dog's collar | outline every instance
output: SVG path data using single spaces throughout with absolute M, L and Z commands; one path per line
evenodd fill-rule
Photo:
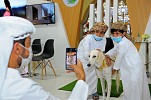
M 101 64 L 100 68 L 96 68 L 100 71 L 103 71 L 103 67 L 104 69 L 107 65 L 105 60 L 104 58 L 102 65 Z

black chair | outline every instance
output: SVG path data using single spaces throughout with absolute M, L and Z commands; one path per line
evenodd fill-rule
M 32 43 L 32 50 L 33 54 L 37 54 L 41 52 L 42 49 L 41 44 L 41 40 L 39 39 L 34 39 Z
M 41 53 L 42 49 L 41 43 L 41 39 L 34 39 L 31 46 L 33 54 L 33 57 L 36 56 L 36 55 Z M 32 67 L 34 73 L 35 66 L 35 62 L 33 62 L 33 66 Z M 39 60 L 38 62 L 37 60 L 39 66 L 40 63 Z M 36 76 L 36 74 L 31 75 L 34 76 Z M 31 73 L 31 72 L 30 71 L 30 73 Z
M 35 70 L 38 66 L 42 65 L 42 78 L 43 80 L 43 75 L 44 75 L 43 71 L 44 69 L 46 74 L 46 67 L 47 65 L 52 68 L 53 71 L 55 76 L 56 76 L 55 70 L 54 69 L 49 58 L 53 57 L 54 55 L 54 39 L 48 39 L 45 44 L 44 47 L 42 54 L 38 56 L 34 56 L 32 59 L 32 61 L 41 61 L 39 65 L 33 70 L 33 75 L 35 71 Z

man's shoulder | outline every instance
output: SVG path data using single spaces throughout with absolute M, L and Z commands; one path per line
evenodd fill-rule
M 38 84 L 32 80 L 31 79 L 23 78 L 16 78 L 12 79 L 8 78 L 9 79 L 6 79 L 4 84 L 3 91 L 2 93 L 4 97 L 15 96 L 20 96 L 17 98 L 21 98 L 24 97 L 25 93 L 26 94 L 32 93 L 30 92 L 32 91 L 37 88 L 35 86 L 39 85 Z M 7 92 L 7 96 L 6 94 Z
M 30 79 L 26 78 L 18 78 L 20 79 L 15 79 L 14 82 L 15 83 L 17 84 L 13 84 L 17 86 L 15 87 L 19 87 L 23 89 L 24 90 L 30 89 L 33 85 L 37 85 L 39 84 L 34 81 Z
M 24 84 L 25 85 L 26 83 L 26 88 L 29 88 L 35 85 L 37 85 L 39 84 L 31 79 L 27 78 L 20 78 L 22 79 L 18 81 L 21 81 L 19 82 L 21 86 L 22 85 Z

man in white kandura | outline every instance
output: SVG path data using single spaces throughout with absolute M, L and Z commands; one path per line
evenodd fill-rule
M 18 68 L 23 65 L 27 65 L 24 63 L 29 63 L 31 59 L 32 55 L 32 53 L 30 43 L 30 35 L 34 33 L 35 33 L 35 28 L 32 23 L 25 19 L 17 17 L 12 17 L 8 16 L 10 17 L 0 17 L 0 100 L 59 100 L 59 99 L 55 97 L 45 90 L 35 82 L 33 80 L 26 78 L 22 78 L 19 72 L 16 68 Z M 85 75 L 82 66 L 81 62 L 79 60 L 78 65 L 76 65 L 70 66 L 75 69 L 74 70 L 78 77 L 78 81 L 71 94 L 68 100 L 86 100 L 87 98 L 88 91 L 88 87 L 86 83 L 84 82 L 85 78 Z
M 121 78 L 123 86 L 124 93 L 123 98 L 123 100 L 151 100 L 150 95 L 148 83 L 147 77 L 145 69 L 145 67 L 139 54 L 136 48 L 132 42 L 128 39 L 125 37 L 127 28 L 122 22 L 116 22 L 111 25 L 111 33 L 113 37 L 111 38 L 116 42 L 117 42 L 116 46 L 112 49 L 106 53 L 106 57 L 109 59 L 110 56 L 111 58 L 116 55 L 116 59 L 113 68 L 113 74 L 115 70 L 120 70 L 121 74 Z M 109 60 L 106 61 L 108 61 L 107 64 L 110 64 Z

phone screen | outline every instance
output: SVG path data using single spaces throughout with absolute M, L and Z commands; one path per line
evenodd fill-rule
M 69 66 L 71 65 L 73 65 L 77 64 L 77 49 L 75 48 L 66 48 L 66 70 L 74 70 Z

